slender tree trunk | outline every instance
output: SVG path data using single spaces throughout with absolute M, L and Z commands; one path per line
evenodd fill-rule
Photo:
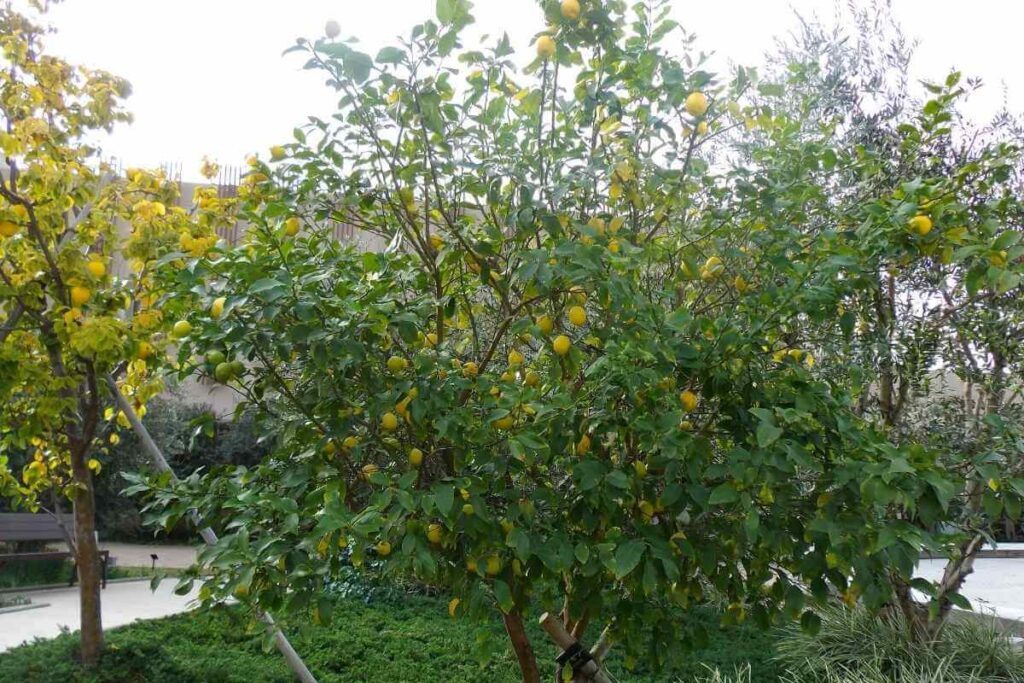
M 522 617 L 517 611 L 503 615 L 504 624 L 520 667 L 523 683 L 541 683 L 541 677 L 535 654 L 530 643 L 524 627 Z
M 79 582 L 80 608 L 80 637 L 82 662 L 88 668 L 95 667 L 104 645 L 101 608 L 101 574 L 99 552 L 95 529 L 95 501 L 92 474 L 88 468 L 84 454 L 72 454 L 72 471 L 76 489 L 73 503 L 75 527 L 77 569 Z

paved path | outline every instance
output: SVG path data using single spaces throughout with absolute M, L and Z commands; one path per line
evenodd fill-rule
M 1024 559 L 1010 558 L 983 558 L 975 560 L 974 571 L 966 580 L 962 593 L 971 603 L 975 611 L 994 613 L 998 616 L 1016 620 L 1024 620 Z M 934 580 L 940 579 L 945 565 L 945 559 L 921 560 L 917 572 L 918 576 Z M 1000 548 L 1019 547 L 1022 544 L 1000 544 Z
M 116 566 L 125 567 L 140 567 L 151 568 L 153 561 L 150 555 L 154 554 L 158 556 L 155 566 L 159 568 L 189 568 L 195 561 L 197 551 L 195 546 L 177 545 L 147 545 L 112 542 L 101 542 L 99 548 L 109 550 L 112 558 L 116 558 Z M 61 544 L 60 549 L 67 550 L 66 545 Z
M 36 638 L 52 638 L 60 634 L 62 625 L 76 632 L 79 627 L 79 599 L 77 587 L 24 592 L 19 594 L 28 597 L 35 604 L 49 603 L 47 607 L 0 614 L 0 652 Z M 155 592 L 150 590 L 149 580 L 110 583 L 102 593 L 102 614 L 104 629 L 128 624 L 140 619 L 152 619 L 187 611 L 192 607 L 192 601 L 198 592 L 198 587 L 186 596 L 175 595 L 172 590 L 178 581 L 173 578 L 163 580 Z
M 142 545 L 112 542 L 108 543 L 101 542 L 100 547 L 109 550 L 112 558 L 117 557 L 116 565 L 123 567 L 150 567 L 152 563 L 151 554 L 157 555 L 156 568 L 189 568 L 195 561 L 197 549 L 193 546 L 163 545 Z

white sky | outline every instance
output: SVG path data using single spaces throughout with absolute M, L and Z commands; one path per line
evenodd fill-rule
M 49 20 L 59 32 L 48 39 L 50 49 L 73 62 L 105 69 L 127 78 L 135 90 L 127 105 L 136 117 L 132 126 L 122 126 L 101 143 L 106 155 L 121 158 L 126 165 L 149 166 L 167 162 L 182 163 L 184 178 L 195 178 L 203 155 L 230 165 L 241 165 L 246 155 L 291 138 L 291 128 L 304 122 L 308 114 L 331 114 L 334 99 L 315 73 L 301 71 L 302 55 L 280 55 L 299 36 L 318 37 L 327 18 L 340 22 L 343 36 L 355 35 L 371 55 L 423 19 L 433 16 L 433 0 L 67 0 L 52 11 Z M 984 79 L 987 87 L 966 107 L 973 117 L 984 120 L 1000 107 L 1006 90 L 1011 110 L 1024 112 L 1024 76 L 1017 49 L 1024 12 L 1022 0 L 894 0 L 895 12 L 909 37 L 920 40 L 911 76 L 939 81 L 953 66 Z M 795 27 L 793 10 L 833 17 L 832 0 L 673 0 L 673 15 L 686 30 L 698 34 L 698 47 L 742 64 L 758 65 L 774 37 Z M 463 34 L 474 41 L 480 34 L 507 31 L 518 49 L 524 49 L 544 24 L 535 0 L 476 0 L 473 14 L 478 21 Z

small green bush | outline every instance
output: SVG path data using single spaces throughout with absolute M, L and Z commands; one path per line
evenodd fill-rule
M 67 583 L 71 575 L 71 565 L 69 561 L 60 559 L 52 560 L 33 560 L 29 561 L 15 560 L 4 561 L 0 568 L 0 588 L 13 588 L 51 584 Z

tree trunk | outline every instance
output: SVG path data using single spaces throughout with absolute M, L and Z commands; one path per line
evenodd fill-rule
M 92 475 L 82 454 L 72 454 L 72 471 L 76 489 L 73 501 L 80 601 L 80 637 L 82 662 L 85 667 L 92 668 L 96 666 L 104 644 L 101 609 L 101 572 L 98 546 L 95 529 L 95 502 Z
M 530 643 L 523 624 L 522 617 L 517 611 L 503 615 L 504 624 L 520 667 L 523 683 L 541 683 L 541 677 L 535 654 Z

